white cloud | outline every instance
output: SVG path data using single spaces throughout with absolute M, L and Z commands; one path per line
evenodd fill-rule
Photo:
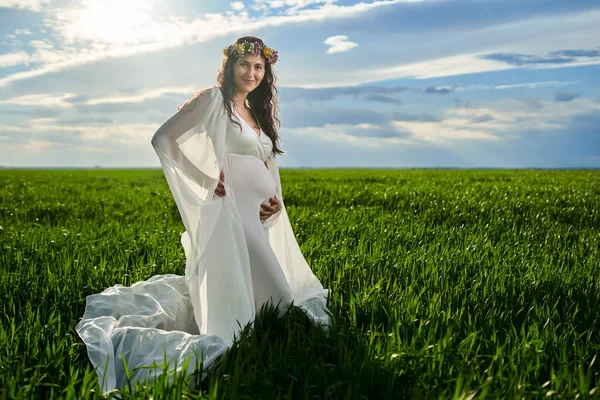
M 540 129 L 559 129 L 565 127 L 565 122 L 574 115 L 584 114 L 600 109 L 600 102 L 588 99 L 575 99 L 570 102 L 558 102 L 546 100 L 531 101 L 527 100 L 502 100 L 494 102 L 481 102 L 479 105 L 452 109 L 448 113 L 459 115 L 471 120 L 485 116 L 491 116 L 493 121 L 479 123 L 476 125 L 486 127 L 501 132 L 509 133 L 515 131 L 520 131 Z
M 254 0 L 251 8 L 258 11 L 263 10 L 266 14 L 272 9 L 278 9 L 284 7 L 288 7 L 285 14 L 292 15 L 296 13 L 301 9 L 313 4 L 324 4 L 322 3 L 331 4 L 337 0 Z
M 320 21 L 328 19 L 334 19 L 354 17 L 366 12 L 380 8 L 402 3 L 412 3 L 434 1 L 439 0 L 377 0 L 370 3 L 366 3 L 362 2 L 348 6 L 335 5 L 332 1 L 314 1 L 314 3 L 326 3 L 322 6 L 317 8 L 303 9 L 293 8 L 288 11 L 289 19 L 284 16 L 275 17 L 280 19 L 281 23 L 292 22 L 299 22 Z
M 296 135 L 317 137 L 321 140 L 328 142 L 344 144 L 349 144 L 363 148 L 379 148 L 391 145 L 413 145 L 419 144 L 410 138 L 400 137 L 393 137 L 377 138 L 368 135 L 369 131 L 375 132 L 382 127 L 372 126 L 365 124 L 358 124 L 354 125 L 342 124 L 325 124 L 324 126 L 316 127 L 295 128 L 291 131 Z M 358 136 L 349 132 L 356 132 L 362 130 L 366 132 L 365 136 Z
M 284 2 L 286 6 L 292 7 L 303 8 L 313 4 L 326 3 L 333 3 L 336 1 L 334 0 L 285 0 Z M 278 1 L 277 0 L 275 1 L 269 0 L 268 3 L 278 3 Z
M 30 119 L 30 123 L 33 124 L 45 124 L 52 123 L 56 122 L 56 118 L 50 117 L 46 118 L 36 118 Z
M 329 37 L 323 42 L 331 47 L 327 51 L 328 55 L 329 54 L 347 51 L 358 46 L 358 44 L 354 42 L 349 41 L 347 36 L 343 35 L 338 35 Z
M 385 66 L 356 69 L 351 68 L 335 69 L 335 74 L 328 74 L 321 71 L 317 74 L 311 71 L 309 76 L 303 75 L 305 71 L 301 69 L 287 77 L 280 73 L 280 78 L 286 82 L 285 86 L 312 89 L 342 86 L 353 86 L 361 84 L 379 82 L 402 78 L 424 79 L 444 77 L 475 73 L 512 69 L 513 67 L 498 61 L 480 59 L 478 53 L 473 53 L 427 60 L 428 61 L 403 63 L 402 61 L 395 62 L 393 67 Z
M 290 130 L 295 134 L 319 137 L 323 140 L 365 147 L 377 147 L 384 148 L 395 145 L 424 147 L 433 146 L 440 148 L 457 148 L 465 142 L 497 142 L 509 140 L 516 140 L 530 132 L 543 130 L 548 131 L 566 128 L 571 118 L 577 116 L 600 110 L 600 102 L 587 99 L 576 99 L 568 103 L 558 103 L 551 101 L 538 101 L 534 103 L 526 100 L 507 100 L 484 102 L 480 104 L 462 108 L 450 108 L 443 111 L 446 116 L 438 121 L 416 120 L 408 121 L 392 120 L 388 127 L 371 124 L 328 124 L 318 127 L 295 128 Z M 390 135 L 380 136 L 377 132 L 397 132 L 399 136 Z
M 462 140 L 499 140 L 516 139 L 530 131 L 565 129 L 570 118 L 593 111 L 600 110 L 600 102 L 587 99 L 576 99 L 571 102 L 565 103 L 559 103 L 552 101 L 537 101 L 533 103 L 526 100 L 504 100 L 492 102 L 485 102 L 467 107 L 448 109 L 444 112 L 450 117 L 437 122 L 405 121 L 393 121 L 392 123 L 396 129 L 410 133 L 412 138 L 434 144 L 445 145 Z
M 564 86 L 575 84 L 579 83 L 579 81 L 545 81 L 541 82 L 533 82 L 517 84 L 507 85 L 498 85 L 492 88 L 499 90 L 505 89 L 524 88 L 536 89 L 536 88 Z
M 68 108 L 72 107 L 72 103 L 65 101 L 77 95 L 70 93 L 59 95 L 55 93 L 50 94 L 37 94 L 25 95 L 3 100 L 0 100 L 0 104 L 7 104 L 23 106 L 40 106 L 60 108 Z
M 315 136 L 327 141 L 350 144 L 362 147 L 381 148 L 397 145 L 422 147 L 420 146 L 436 145 L 441 146 L 450 145 L 458 141 L 471 140 L 479 140 L 492 141 L 499 140 L 499 137 L 482 128 L 469 127 L 469 120 L 465 118 L 452 118 L 440 122 L 404 121 L 391 121 L 388 130 L 399 132 L 397 137 L 377 137 L 377 132 L 385 128 L 368 124 L 349 125 L 345 124 L 328 124 L 318 127 L 294 128 L 293 133 L 301 135 Z M 364 130 L 364 135 L 356 134 Z
M 337 0 L 285 0 L 285 5 L 289 7 L 285 14 L 292 15 L 296 14 L 300 10 L 314 4 L 322 4 L 329 5 L 333 4 Z M 280 2 L 276 1 L 274 2 L 270 2 L 276 4 Z
M 71 154 L 76 153 L 90 153 L 94 154 L 103 153 L 108 153 L 110 150 L 106 148 L 97 146 L 88 146 L 71 143 L 55 142 L 43 139 L 30 139 L 23 143 L 11 143 L 3 144 L 2 152 L 6 154 L 33 155 L 38 155 L 42 153 L 50 153 L 54 154 L 57 150 L 61 150 Z M 62 157 L 63 160 L 66 157 Z
M 183 86 L 179 87 L 171 87 L 152 89 L 144 91 L 131 95 L 115 94 L 111 96 L 86 100 L 83 104 L 92 105 L 116 103 L 135 103 L 155 98 L 158 98 L 166 94 L 187 94 L 192 95 L 195 87 L 191 86 Z
M 46 123 L 37 123 L 33 122 L 30 126 L 32 130 L 41 132 L 50 133 L 78 133 L 83 143 L 88 142 L 103 142 L 107 141 L 117 144 L 134 144 L 147 145 L 152 136 L 158 127 L 158 124 L 138 124 L 134 123 L 114 124 L 109 124 L 98 126 L 83 126 L 57 125 Z
M 26 9 L 32 11 L 38 12 L 42 11 L 42 7 L 50 3 L 50 0 L 0 0 L 0 8 L 9 8 Z
M 373 77 L 373 80 L 383 80 L 401 78 L 406 78 L 425 79 L 474 73 L 499 70 L 512 69 L 513 67 L 498 61 L 482 59 L 479 57 L 483 54 L 473 53 L 427 60 L 422 62 L 412 63 L 397 66 L 366 70 L 356 73 L 359 75 L 365 75 Z
M 10 132 L 8 131 L 15 132 L 27 132 L 27 129 L 24 127 L 20 125 L 16 125 L 0 124 L 0 132 Z
M 347 12 L 352 13 L 357 11 L 362 12 L 382 6 L 404 3 L 416 3 L 440 1 L 438 0 L 377 0 L 369 3 L 363 2 L 357 3 L 350 6 L 342 6 L 334 4 L 338 0 L 286 0 L 282 1 L 278 0 L 255 0 L 255 4 L 266 4 L 271 8 L 276 8 L 281 7 L 280 3 L 284 3 L 289 8 L 284 12 L 288 15 L 300 15 L 313 18 L 321 16 L 336 17 L 336 13 L 339 17 L 347 16 Z M 306 8 L 316 4 L 322 4 L 322 6 L 315 8 Z
M 28 143 L 21 144 L 17 144 L 17 146 L 22 148 L 30 153 L 39 153 L 53 147 L 60 145 L 59 143 L 49 141 L 41 139 L 31 139 L 26 142 Z
M 392 121 L 392 125 L 397 129 L 410 133 L 412 138 L 419 141 L 435 144 L 441 144 L 461 140 L 498 140 L 498 137 L 483 129 L 470 126 L 468 119 L 453 118 L 444 120 L 440 122 L 408 121 Z
M 132 144 L 147 145 L 159 125 L 155 124 L 129 123 L 116 123 L 97 125 L 73 125 L 58 123 L 54 118 L 34 118 L 29 120 L 27 124 L 13 125 L 0 125 L 0 132 L 13 132 L 28 133 L 32 136 L 39 136 L 39 139 L 49 140 L 46 138 L 51 135 L 59 138 L 63 135 L 76 135 L 81 145 L 88 146 L 97 146 L 99 142 L 104 145 L 117 144 L 115 145 L 128 144 Z M 57 143 L 73 143 L 70 141 L 56 140 Z
M 541 81 L 537 82 L 527 82 L 515 84 L 503 85 L 468 85 L 460 87 L 456 87 L 454 91 L 465 91 L 488 90 L 497 90 L 520 89 L 534 89 L 552 87 L 562 87 L 566 86 L 580 83 L 580 81 Z
M 28 29 L 18 29 L 14 31 L 15 35 L 32 35 L 33 33 Z
M 8 67 L 23 64 L 28 65 L 32 57 L 27 53 L 23 52 L 15 52 L 17 53 L 12 53 L 0 54 L 0 68 Z
M 240 1 L 235 1 L 230 4 L 231 8 L 237 11 L 243 10 L 245 7 L 244 3 Z

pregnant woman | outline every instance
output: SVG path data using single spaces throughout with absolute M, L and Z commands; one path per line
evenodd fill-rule
M 186 230 L 181 238 L 186 258 L 185 276 L 158 275 L 128 287 L 117 285 L 87 297 L 85 313 L 76 330 L 86 345 L 91 362 L 95 366 L 104 393 L 127 385 L 125 360 L 131 380 L 152 379 L 162 373 L 162 368 L 145 368 L 169 362 L 172 369 L 181 370 L 189 359 L 188 372 L 192 372 L 197 362 L 203 361 L 203 368 L 207 368 L 230 347 L 242 328 L 253 321 L 264 305 L 277 305 L 281 316 L 292 304 L 301 308 L 314 323 L 327 330 L 331 323 L 331 314 L 326 306 L 327 292 L 312 272 L 301 253 L 290 224 L 283 200 L 276 155 L 281 155 L 275 113 L 277 107 L 275 77 L 272 68 L 279 54 L 255 37 L 242 37 L 226 48 L 216 86 L 199 92 L 157 130 L 151 141 L 157 153 Z

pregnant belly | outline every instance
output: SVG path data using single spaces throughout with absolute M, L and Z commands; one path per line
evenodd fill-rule
M 262 160 L 254 156 L 233 154 L 226 154 L 225 159 L 225 182 L 233 191 L 236 203 L 243 208 L 255 209 L 258 217 L 258 212 L 261 203 L 268 202 L 269 198 L 275 195 L 276 191 L 275 184 L 269 171 L 264 164 Z

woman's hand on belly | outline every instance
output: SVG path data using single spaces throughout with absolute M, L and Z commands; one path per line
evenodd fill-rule
M 220 173 L 220 177 L 219 182 L 214 192 L 215 195 L 222 197 L 226 194 L 224 186 L 224 177 L 225 179 L 224 173 L 222 170 Z
M 273 215 L 280 211 L 282 207 L 280 202 L 275 196 L 269 199 L 270 204 L 264 203 L 261 204 L 261 209 L 259 214 L 260 216 L 261 223 Z

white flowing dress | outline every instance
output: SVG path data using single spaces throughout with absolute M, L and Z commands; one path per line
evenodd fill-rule
M 180 238 L 186 255 L 186 276 L 158 275 L 128 287 L 119 284 L 87 297 L 84 315 L 75 329 L 87 347 L 88 355 L 97 372 L 104 394 L 128 384 L 123 363 L 125 359 L 131 380 L 154 379 L 163 372 L 162 368 L 144 368 L 169 362 L 171 370 L 181 371 L 187 359 L 189 363 L 186 371 L 190 374 L 201 360 L 203 369 L 210 367 L 232 344 L 244 326 L 252 322 L 263 305 L 269 302 L 280 307 L 280 316 L 292 303 L 301 308 L 314 323 L 327 330 L 331 323 L 331 314 L 326 306 L 328 292 L 312 272 L 301 253 L 290 224 L 282 197 L 280 177 L 270 138 L 262 130 L 259 136 L 237 113 L 242 129 L 230 122 L 226 114 L 220 89 L 213 87 L 202 92 L 198 97 L 163 124 L 151 139 L 186 229 Z M 275 195 L 282 202 L 282 210 L 261 223 L 259 214 L 261 205 Z M 225 175 L 225 197 L 213 196 L 221 169 Z

